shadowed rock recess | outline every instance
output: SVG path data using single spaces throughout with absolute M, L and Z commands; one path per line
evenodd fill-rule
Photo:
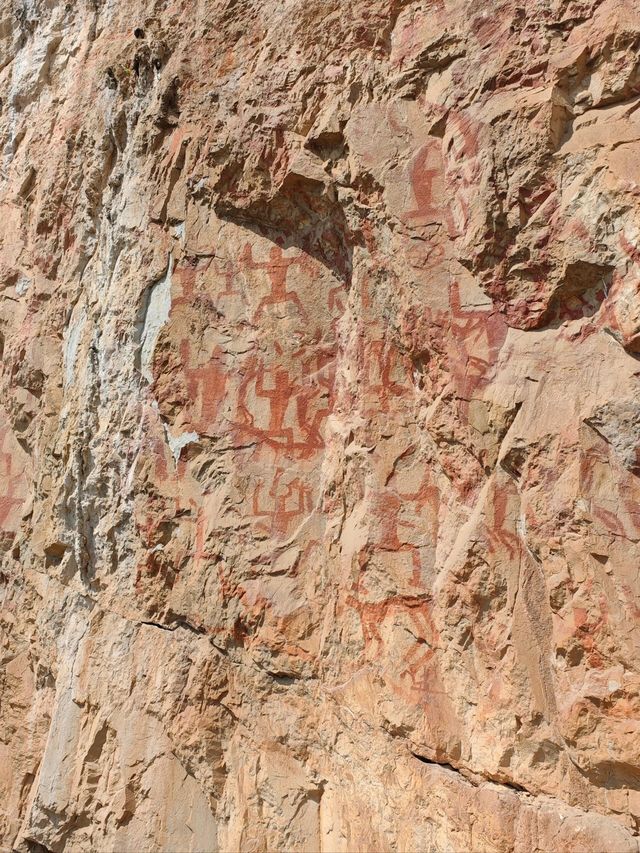
M 622 0 L 0 0 L 0 850 L 22 853 L 293 853 L 508 853 L 640 853 L 640 3 Z

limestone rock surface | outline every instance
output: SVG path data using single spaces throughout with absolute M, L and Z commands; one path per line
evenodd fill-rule
M 22 853 L 113 851 L 323 851 L 639 852 L 640 838 L 640 7 L 635 0 L 64 0 L 0 0 L 0 849 Z

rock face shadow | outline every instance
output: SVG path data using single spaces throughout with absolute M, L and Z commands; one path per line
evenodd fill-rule
M 294 247 L 298 248 L 324 265 L 346 286 L 350 285 L 352 273 L 354 246 L 362 244 L 361 236 L 350 228 L 342 206 L 332 196 L 332 188 L 302 176 L 289 174 L 278 189 L 271 193 L 259 194 L 246 200 L 231 193 L 225 193 L 214 205 L 215 212 L 220 218 L 242 226 L 256 234 L 272 241 L 282 249 Z

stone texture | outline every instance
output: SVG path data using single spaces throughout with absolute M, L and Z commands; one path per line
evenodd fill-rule
M 634 1 L 336 0 L 0 0 L 0 341 L 2 352 L 0 415 L 0 848 L 9 851 L 492 851 L 636 851 L 640 822 L 640 380 L 640 10 Z

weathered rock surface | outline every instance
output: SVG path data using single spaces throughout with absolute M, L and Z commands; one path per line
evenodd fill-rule
M 640 850 L 640 11 L 634 0 L 475 0 L 284 0 L 4 0 L 0 4 L 0 340 L 2 351 L 0 453 L 0 848 L 28 851 L 633 851 Z

